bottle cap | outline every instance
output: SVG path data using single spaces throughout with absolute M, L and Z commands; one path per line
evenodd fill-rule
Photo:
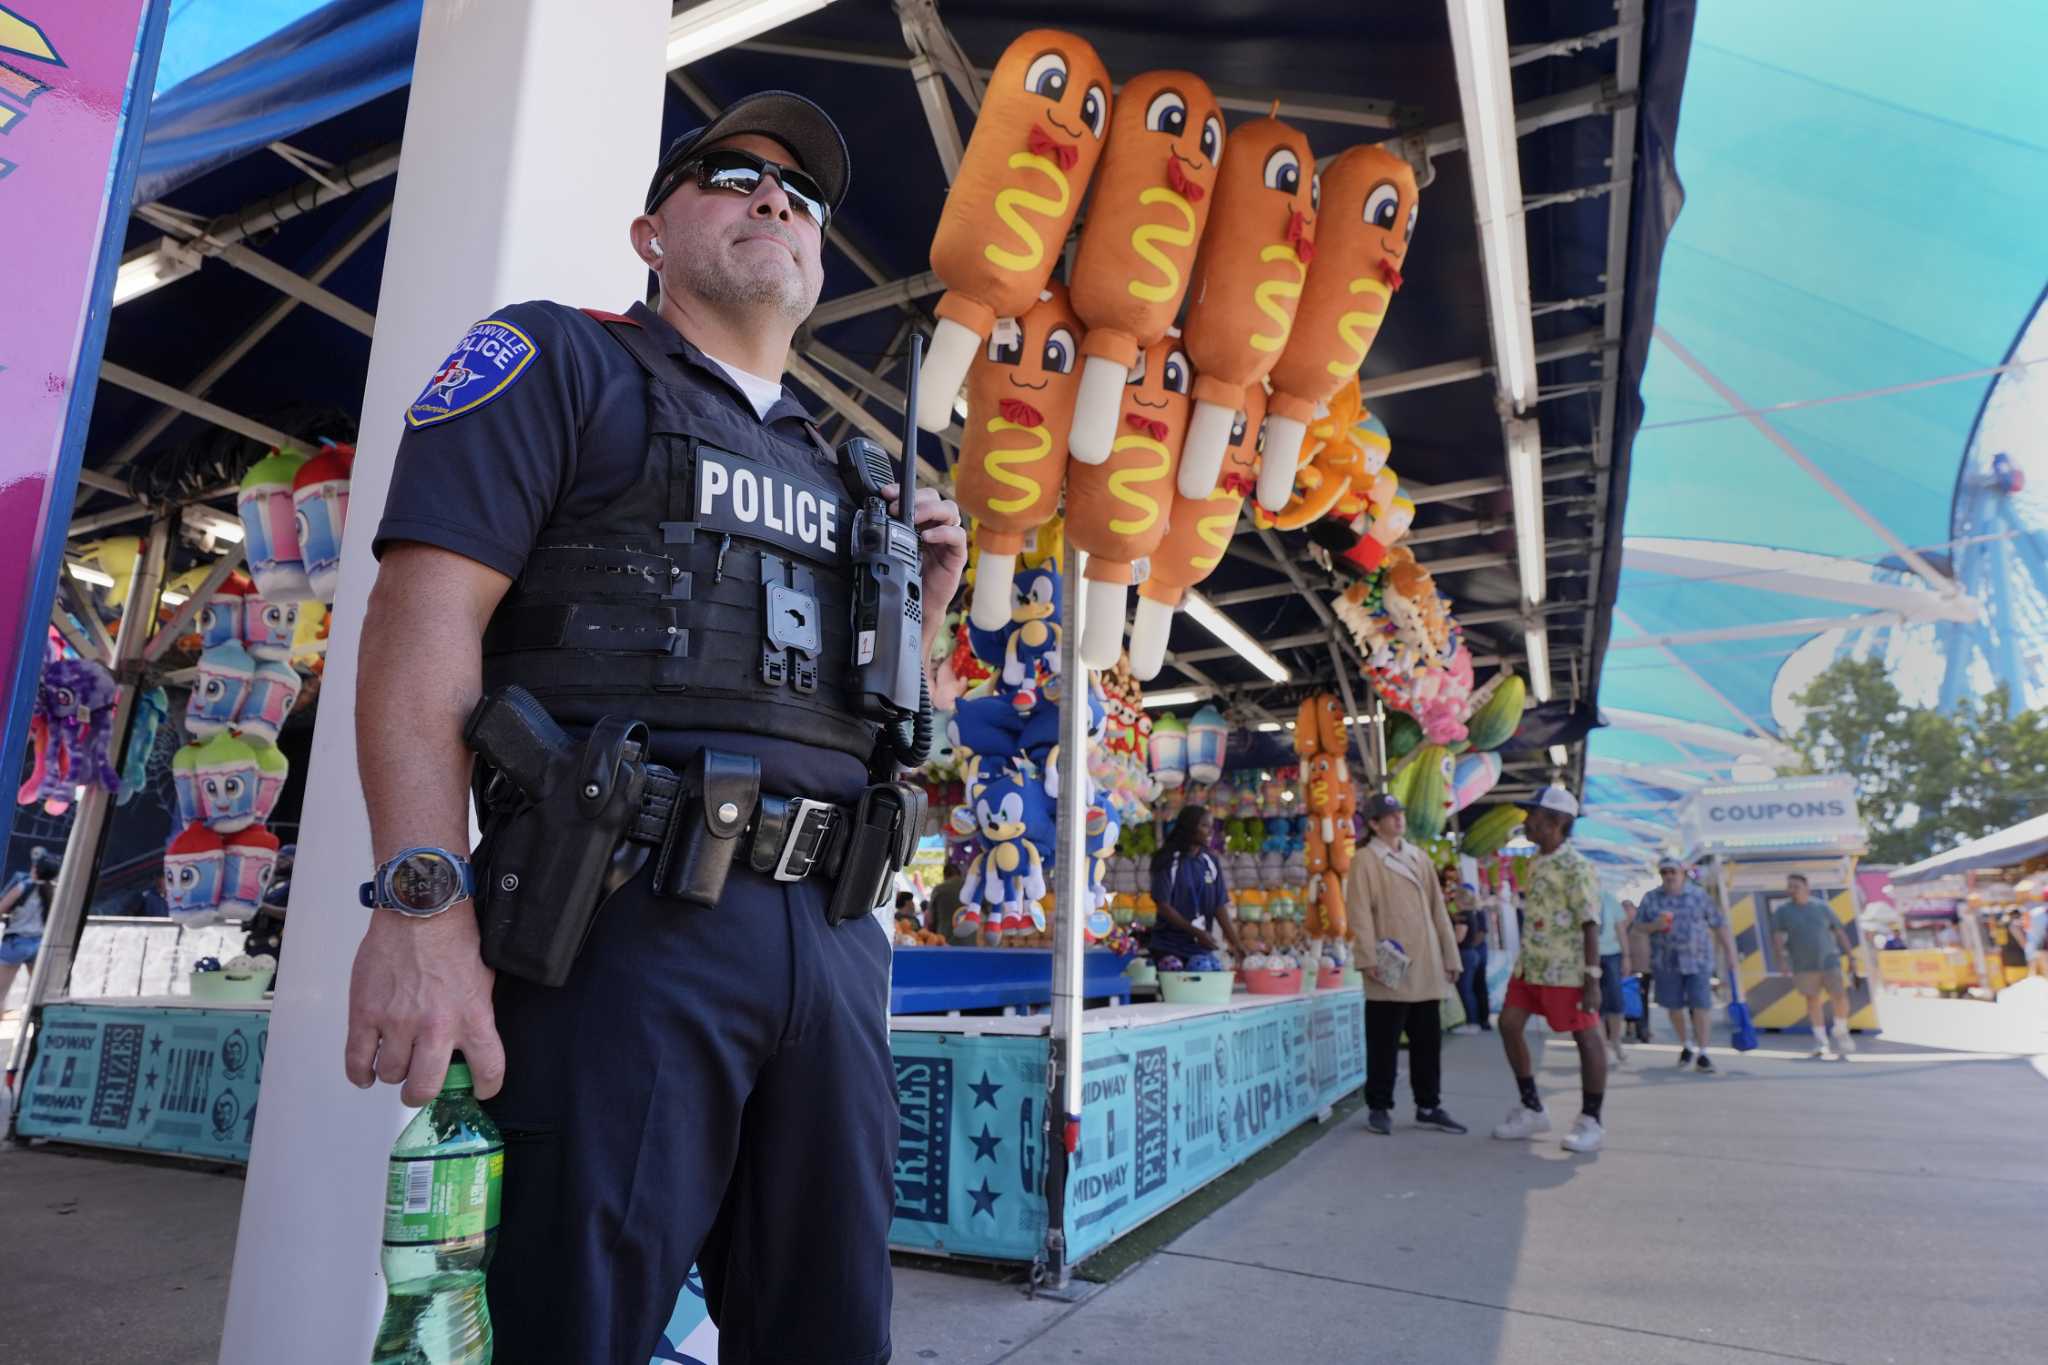
M 454 1089 L 473 1089 L 473 1078 L 462 1052 L 458 1049 L 451 1054 L 450 1063 L 444 1082 L 443 1091 Z

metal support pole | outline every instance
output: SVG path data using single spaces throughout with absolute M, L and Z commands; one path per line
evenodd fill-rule
M 26 1005 L 6 1070 L 10 1087 L 24 1060 L 42 1008 L 58 983 L 67 983 L 84 917 L 86 894 L 91 885 L 113 794 L 90 784 L 78 799 L 37 958 L 31 970 Z M 143 665 L 143 650 L 155 621 L 169 541 L 177 513 L 161 513 L 151 526 L 143 556 L 136 567 L 114 645 L 112 670 L 119 685 L 110 732 L 110 756 L 118 766 Z
M 1063 695 L 1059 732 L 1052 1002 L 1048 1047 L 1046 1198 L 1048 1210 L 1045 1289 L 1064 1290 L 1072 1278 L 1067 1256 L 1065 1201 L 1067 1177 L 1079 1140 L 1083 1062 L 1084 954 L 1089 876 L 1086 837 L 1089 804 L 1088 749 L 1088 673 L 1080 657 L 1082 598 L 1079 553 L 1070 539 L 1063 550 L 1061 668 Z

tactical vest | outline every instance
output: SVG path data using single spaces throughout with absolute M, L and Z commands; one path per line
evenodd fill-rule
M 594 515 L 552 517 L 484 633 L 483 677 L 487 689 L 516 684 L 528 689 L 565 725 L 590 725 L 609 713 L 638 719 L 656 730 L 732 731 L 795 740 L 870 759 L 877 729 L 857 713 L 852 659 L 849 542 L 853 514 L 830 449 L 813 427 L 807 444 L 793 443 L 716 393 L 689 382 L 677 363 L 638 324 L 608 315 L 599 320 L 646 372 L 649 439 L 640 479 L 625 494 Z

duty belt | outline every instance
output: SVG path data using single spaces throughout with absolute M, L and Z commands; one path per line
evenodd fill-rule
M 851 808 L 839 804 L 800 797 L 779 797 L 761 794 L 753 815 L 740 834 L 748 865 L 753 871 L 781 882 L 796 882 L 827 868 L 834 838 L 850 824 Z M 645 767 L 645 782 L 640 808 L 625 830 L 626 839 L 664 849 L 672 846 L 675 821 L 681 817 L 690 794 L 680 773 L 651 763 Z M 736 807 L 730 814 L 720 813 L 727 822 L 739 818 Z

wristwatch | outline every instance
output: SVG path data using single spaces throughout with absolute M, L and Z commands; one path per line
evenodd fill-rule
M 1603 968 L 1597 965 L 1589 965 L 1582 968 L 1587 979 L 1600 980 L 1604 974 Z
M 373 880 L 360 885 L 359 899 L 363 907 L 392 910 L 411 917 L 424 918 L 437 915 L 475 894 L 475 875 L 469 860 L 440 847 L 422 846 L 404 849 L 376 869 Z

